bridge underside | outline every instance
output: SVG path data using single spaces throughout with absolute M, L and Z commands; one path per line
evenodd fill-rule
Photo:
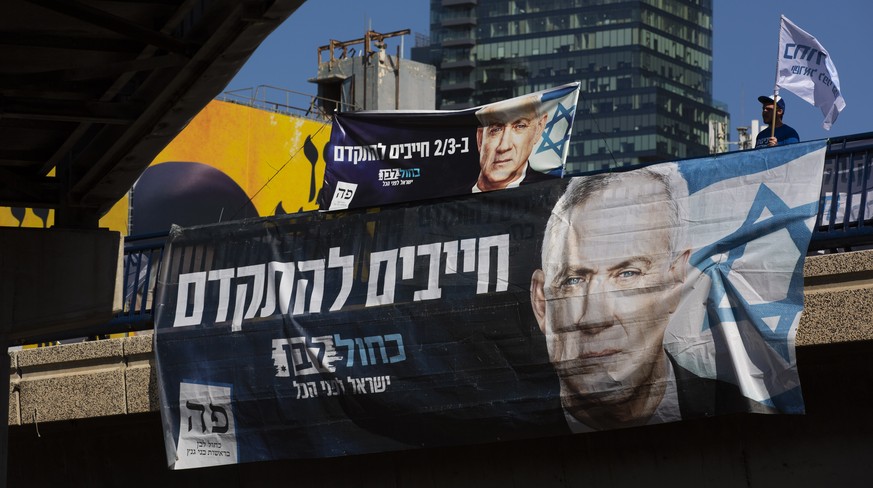
M 188 121 L 222 90 L 264 38 L 296 10 L 305 0 L 166 0 L 150 2 L 6 0 L 0 18 L 0 206 L 54 209 L 56 227 L 96 228 L 98 218 L 122 197 L 152 160 Z

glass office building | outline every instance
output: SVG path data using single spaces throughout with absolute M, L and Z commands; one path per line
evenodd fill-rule
M 729 115 L 712 103 L 712 0 L 431 0 L 431 36 L 428 44 L 414 47 L 412 58 L 438 66 L 437 104 L 440 109 L 463 108 L 508 98 L 573 81 L 581 82 L 581 93 L 568 160 L 571 174 L 643 162 L 670 160 L 709 154 L 710 123 L 727 123 Z

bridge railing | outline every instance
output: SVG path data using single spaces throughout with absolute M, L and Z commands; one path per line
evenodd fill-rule
M 849 250 L 859 247 L 867 247 L 873 244 L 873 168 L 870 161 L 873 156 L 873 132 L 830 139 L 826 155 L 820 201 L 810 251 L 831 250 Z
M 167 237 L 166 232 L 146 235 L 125 237 L 124 254 L 123 258 L 122 295 L 123 300 L 121 310 L 116 312 L 110 325 L 111 332 L 128 332 L 148 329 L 153 326 L 152 312 L 154 303 L 157 280 L 161 265 L 164 247 Z
M 844 251 L 865 247 L 873 247 L 873 172 L 873 132 L 830 140 L 826 156 L 819 208 L 811 243 L 809 252 Z M 125 244 L 123 293 L 124 299 L 123 309 L 117 314 L 110 325 L 111 332 L 121 332 L 147 329 L 152 327 L 152 311 L 155 290 L 166 234 L 127 237 Z

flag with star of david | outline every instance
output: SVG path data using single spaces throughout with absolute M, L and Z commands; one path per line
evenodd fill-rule
M 330 140 L 324 151 L 326 165 L 323 185 L 317 201 L 321 210 L 341 210 L 448 197 L 513 188 L 549 179 L 562 177 L 581 84 L 576 82 L 463 110 L 402 111 L 372 111 L 337 113 L 334 118 Z
M 744 396 L 778 412 L 803 414 L 804 406 L 796 367 L 794 340 L 803 307 L 803 265 L 818 207 L 826 141 L 805 143 L 680 162 L 678 168 L 689 189 L 684 205 L 691 228 L 688 233 L 690 285 L 665 339 L 665 347 L 681 366 L 698 375 L 737 385 Z

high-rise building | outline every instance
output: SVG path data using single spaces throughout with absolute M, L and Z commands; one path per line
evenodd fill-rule
M 414 48 L 412 58 L 438 66 L 437 107 L 443 109 L 463 108 L 508 98 L 573 81 L 581 81 L 581 94 L 568 156 L 568 170 L 572 173 L 643 162 L 669 160 L 705 155 L 710 153 L 710 125 L 728 122 L 728 114 L 714 105 L 712 97 L 712 0 L 431 0 L 431 35 L 429 44 Z

